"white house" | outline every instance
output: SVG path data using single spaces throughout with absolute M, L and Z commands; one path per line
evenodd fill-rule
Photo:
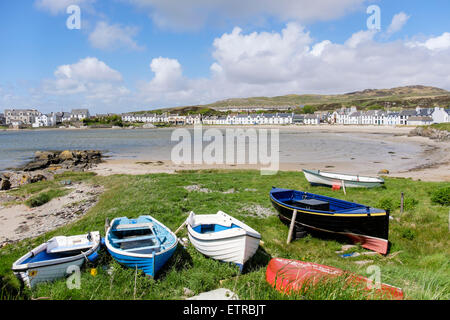
M 200 115 L 196 114 L 194 115 L 190 115 L 186 116 L 186 120 L 185 118 L 186 124 L 191 125 L 200 124 L 202 121 L 202 117 Z
M 34 123 L 35 117 L 39 116 L 42 113 L 35 109 L 5 109 L 4 115 L 6 124 L 8 125 L 10 124 L 17 127 L 17 126 L 22 125 L 31 125 Z
M 409 125 L 408 120 L 410 117 L 414 117 L 417 115 L 417 111 L 415 110 L 404 110 L 399 113 L 400 118 L 400 125 Z
M 433 119 L 432 117 L 416 116 L 412 116 L 414 117 L 409 117 L 408 121 L 408 125 L 414 125 L 418 126 L 425 125 L 429 125 L 433 123 Z
M 304 124 L 307 125 L 316 125 L 320 124 L 320 119 L 317 115 L 311 114 L 307 114 L 304 118 Z
M 391 125 L 395 126 L 396 125 L 400 125 L 400 117 L 398 112 L 390 112 L 383 115 L 383 124 L 386 125 Z
M 433 122 L 436 123 L 446 123 L 450 122 L 450 109 L 446 109 L 438 107 L 435 107 L 433 112 L 432 114 Z
M 56 125 L 56 114 L 54 113 L 50 113 L 52 114 L 42 114 L 36 117 L 35 116 L 35 121 L 32 125 L 34 128 L 43 127 L 53 126 Z
M 90 114 L 88 109 L 72 109 L 71 114 L 71 120 L 76 120 L 80 121 L 84 119 L 86 119 L 90 117 Z

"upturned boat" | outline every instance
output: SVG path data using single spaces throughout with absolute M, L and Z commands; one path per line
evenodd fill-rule
M 66 236 L 57 236 L 42 244 L 32 250 L 20 258 L 12 265 L 12 269 L 17 278 L 23 282 L 27 287 L 33 288 L 37 283 L 51 281 L 67 276 L 72 273 L 76 267 L 80 268 L 85 261 L 93 261 L 98 257 L 97 253 L 100 243 L 100 235 L 98 231 L 82 234 L 84 235 Z
M 197 215 L 192 211 L 186 221 L 190 241 L 199 252 L 214 259 L 237 264 L 242 272 L 243 265 L 257 252 L 261 238 L 261 234 L 244 223 L 219 210 L 217 214 Z
M 176 250 L 178 239 L 172 231 L 153 217 L 147 215 L 132 219 L 125 217 L 116 218 L 112 220 L 106 232 L 105 243 L 108 250 L 114 259 L 124 266 L 142 271 L 147 275 L 153 277 L 166 263 Z
M 372 293 L 372 297 L 378 299 L 403 299 L 403 293 L 402 289 L 390 285 L 377 282 L 362 276 L 358 275 L 333 267 L 307 262 L 289 259 L 273 258 L 269 263 L 266 270 L 266 281 L 277 290 L 283 293 L 289 294 L 293 292 L 298 292 L 302 290 L 307 290 L 308 286 L 315 285 L 320 281 L 325 281 L 328 279 L 333 279 L 339 277 L 343 277 L 345 286 L 353 285 Z
M 339 186 L 343 187 L 364 188 L 370 188 L 379 187 L 384 185 L 384 179 L 376 177 L 371 177 L 356 175 L 338 173 L 326 172 L 319 170 L 310 170 L 302 169 L 306 179 L 313 185 Z
M 297 211 L 295 222 L 296 233 L 302 232 L 315 231 L 346 236 L 356 243 L 360 243 L 365 248 L 384 254 L 388 252 L 388 245 L 389 213 L 384 210 L 374 208 L 360 204 L 315 194 L 300 191 L 276 188 L 272 188 L 270 192 L 270 198 L 273 206 L 278 211 L 280 220 L 286 224 L 290 225 L 295 210 Z

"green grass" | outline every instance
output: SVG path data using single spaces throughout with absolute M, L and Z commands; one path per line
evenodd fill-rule
M 311 187 L 300 172 L 280 172 L 274 176 L 261 176 L 259 171 L 205 171 L 183 171 L 176 174 L 159 174 L 132 176 L 118 175 L 104 177 L 74 174 L 57 179 L 78 179 L 105 186 L 106 190 L 97 204 L 80 220 L 36 238 L 9 245 L 0 250 L 0 275 L 1 299 L 25 299 L 43 297 L 60 299 L 183 299 L 183 288 L 188 288 L 196 294 L 218 288 L 222 286 L 232 290 L 242 299 L 366 299 L 366 294 L 352 288 L 344 288 L 341 280 L 310 287 L 297 294 L 286 296 L 273 289 L 265 280 L 266 267 L 271 258 L 276 257 L 295 259 L 333 266 L 368 277 L 367 266 L 376 265 L 381 269 L 381 282 L 403 288 L 407 299 L 450 299 L 450 246 L 448 225 L 449 208 L 432 202 L 431 195 L 435 190 L 450 186 L 450 183 L 438 183 L 386 178 L 385 187 L 367 190 L 347 189 L 347 195 L 324 187 Z M 47 284 L 38 285 L 35 290 L 21 289 L 10 268 L 13 262 L 30 249 L 56 235 L 73 235 L 99 229 L 103 237 L 105 219 L 123 216 L 134 217 L 145 214 L 150 214 L 173 230 L 182 224 L 192 209 L 198 214 L 215 213 L 222 210 L 245 222 L 261 233 L 264 244 L 244 267 L 244 273 L 238 276 L 238 267 L 204 257 L 191 246 L 184 249 L 180 244 L 174 255 L 155 279 L 150 279 L 141 273 L 135 274 L 135 270 L 121 267 L 106 252 L 102 252 L 100 260 L 95 264 L 86 265 L 82 270 L 81 290 L 69 290 L 64 279 Z M 258 218 L 243 208 L 255 205 L 271 208 L 269 193 L 272 186 L 302 190 L 374 206 L 383 203 L 390 203 L 391 215 L 389 239 L 391 243 L 390 255 L 361 256 L 353 258 L 343 258 L 334 252 L 350 242 L 334 239 L 321 239 L 309 236 L 286 245 L 288 227 L 281 223 L 275 214 L 266 218 Z M 31 189 L 44 191 L 52 181 L 28 186 L 15 192 L 29 193 Z M 209 193 L 189 192 L 183 186 L 197 185 L 214 191 Z M 401 192 L 405 194 L 405 211 L 400 215 L 399 203 Z M 359 260 L 370 260 L 369 264 L 362 266 L 355 264 Z M 89 273 L 94 266 L 99 273 L 94 277 Z M 184 230 L 177 236 L 186 237 L 188 233 Z M 355 251 L 368 252 L 358 246 Z M 233 188 L 235 193 L 222 193 Z
M 61 197 L 67 194 L 69 190 L 65 189 L 53 189 L 46 191 L 42 192 L 35 196 L 33 196 L 26 200 L 25 203 L 27 206 L 32 208 L 35 207 L 39 207 L 55 198 Z
M 443 131 L 447 131 L 450 132 L 450 123 L 442 123 L 438 124 L 434 124 L 430 126 L 432 128 Z

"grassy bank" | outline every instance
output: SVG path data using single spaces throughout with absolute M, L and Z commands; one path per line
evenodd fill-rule
M 233 290 L 242 299 L 364 299 L 362 294 L 350 288 L 342 291 L 339 281 L 308 290 L 299 295 L 287 297 L 273 290 L 265 281 L 265 269 L 271 257 L 279 257 L 297 259 L 333 266 L 367 276 L 366 269 L 369 265 L 377 265 L 381 271 L 381 281 L 403 288 L 407 299 L 450 299 L 449 208 L 431 201 L 433 192 L 450 184 L 386 178 L 386 187 L 372 190 L 347 189 L 347 195 L 327 188 L 310 186 L 300 172 L 280 172 L 274 176 L 261 176 L 258 171 L 185 171 L 174 175 L 158 174 L 134 176 L 122 175 L 104 177 L 73 174 L 70 179 L 80 179 L 105 186 L 106 191 L 101 197 L 97 205 L 78 221 L 35 239 L 23 241 L 0 249 L 1 299 L 25 299 L 43 297 L 54 299 L 183 299 L 184 288 L 188 288 L 196 294 L 223 286 Z M 135 270 L 122 268 L 103 250 L 100 260 L 93 264 L 86 265 L 82 270 L 81 289 L 68 290 L 65 280 L 39 285 L 35 290 L 21 289 L 10 268 L 14 261 L 33 247 L 55 235 L 72 235 L 98 229 L 104 237 L 104 219 L 123 216 L 134 217 L 144 214 L 150 214 L 174 230 L 184 221 L 191 210 L 199 214 L 215 213 L 220 209 L 240 219 L 261 233 L 264 244 L 246 265 L 243 274 L 238 277 L 238 267 L 209 259 L 200 254 L 190 245 L 185 250 L 180 244 L 175 254 L 155 279 L 150 279 L 141 274 L 135 275 Z M 390 207 L 392 216 L 389 239 L 392 243 L 389 255 L 361 256 L 350 258 L 341 258 L 336 252 L 347 242 L 334 239 L 320 239 L 309 236 L 286 245 L 288 228 L 280 222 L 271 206 L 268 194 L 272 186 L 302 190 L 321 194 L 378 207 Z M 28 195 L 50 188 L 49 182 L 41 182 L 14 192 L 19 193 L 26 191 Z M 407 205 L 402 215 L 398 205 L 401 192 L 404 192 Z M 195 185 L 212 192 L 187 191 L 184 187 Z M 272 214 L 266 217 L 259 217 L 254 211 L 254 207 Z M 369 264 L 357 265 L 355 261 L 369 260 Z M 90 268 L 97 268 L 97 276 L 91 276 Z M 178 236 L 187 237 L 184 229 Z M 356 248 L 356 252 L 367 252 L 361 248 Z
M 438 124 L 434 124 L 429 126 L 431 128 L 439 130 L 444 131 L 450 132 L 450 123 L 442 123 Z

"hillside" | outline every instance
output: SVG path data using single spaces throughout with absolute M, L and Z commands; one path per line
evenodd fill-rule
M 268 109 L 275 109 L 288 106 L 294 109 L 301 105 L 309 105 L 314 106 L 316 110 L 333 110 L 354 105 L 363 108 L 375 107 L 379 106 L 380 108 L 393 107 L 414 108 L 418 106 L 427 107 L 431 107 L 436 104 L 441 105 L 450 105 L 450 92 L 440 88 L 415 85 L 417 86 L 407 86 L 388 89 L 371 89 L 343 94 L 329 95 L 316 95 L 310 94 L 298 95 L 294 94 L 282 96 L 268 97 L 233 98 L 215 102 L 207 105 L 187 106 L 163 109 L 157 110 L 160 112 L 175 112 L 183 114 L 198 112 L 219 111 L 224 111 L 231 107 L 263 107 Z

